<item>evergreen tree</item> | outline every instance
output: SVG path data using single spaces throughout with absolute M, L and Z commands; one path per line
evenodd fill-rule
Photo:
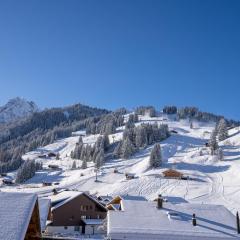
M 72 165 L 72 169 L 76 169 L 77 168 L 76 165 L 76 161 L 73 161 Z
M 211 151 L 211 153 L 213 156 L 218 148 L 217 135 L 217 130 L 215 127 L 211 134 L 209 142 L 209 144 Z
M 161 166 L 162 162 L 162 157 L 161 148 L 160 144 L 155 144 L 151 152 L 149 162 L 151 167 L 156 168 Z
M 227 126 L 226 122 L 224 118 L 223 118 L 219 121 L 218 128 L 218 137 L 219 141 L 222 141 L 228 138 L 228 133 Z
M 223 161 L 224 159 L 224 154 L 222 148 L 219 148 L 217 152 L 218 158 L 219 161 Z
M 35 160 L 26 160 L 21 166 L 18 170 L 17 172 L 16 179 L 16 183 L 22 183 L 31 178 L 34 176 L 36 171 L 42 169 L 42 164 L 40 163 L 35 162 Z
M 104 153 L 103 149 L 101 149 L 96 158 L 95 162 L 95 166 L 98 170 L 104 163 Z
M 135 153 L 135 148 L 133 144 L 128 137 L 127 138 L 123 140 L 122 149 L 121 148 L 122 153 L 121 157 L 125 159 L 129 158 L 131 156 Z
M 82 169 L 86 169 L 87 167 L 87 162 L 85 158 L 82 160 L 82 166 L 81 167 Z
M 115 158 L 117 158 L 121 157 L 122 151 L 122 141 L 119 141 L 116 146 L 113 152 L 114 159 Z

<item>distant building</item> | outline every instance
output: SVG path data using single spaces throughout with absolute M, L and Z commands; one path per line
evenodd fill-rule
M 49 168 L 53 170 L 60 169 L 59 166 L 60 165 L 53 164 L 49 164 L 48 167 Z
M 147 201 L 147 199 L 145 197 L 141 196 L 124 195 L 123 195 L 119 195 L 115 197 L 106 205 L 106 206 L 108 210 L 122 210 L 121 205 L 122 200 L 126 200 L 141 201 Z
M 135 174 L 133 173 L 126 173 L 125 176 L 127 180 L 130 180 L 135 178 Z
M 8 176 L 4 177 L 2 180 L 3 184 L 10 185 L 14 184 L 14 182 L 12 178 Z
M 53 152 L 49 152 L 48 155 L 48 157 L 56 157 L 57 155 L 57 154 Z
M 113 240 L 143 240 L 147 239 L 162 240 L 217 240 L 240 239 L 240 235 L 237 233 L 236 218 L 234 215 L 223 206 L 217 205 L 196 204 L 184 203 L 175 204 L 168 202 L 164 202 L 162 198 L 158 197 L 157 202 L 136 200 L 128 200 L 122 199 L 120 202 L 120 210 L 116 211 L 108 211 L 107 238 Z
M 99 227 L 103 225 L 103 219 L 105 219 L 107 214 L 107 209 L 94 198 L 88 194 L 83 192 L 73 191 L 64 191 L 57 194 L 52 197 L 52 206 L 53 206 L 51 210 L 52 214 L 52 222 L 47 228 L 48 233 L 74 233 L 88 234 L 93 235 L 97 233 L 102 233 L 102 230 L 99 230 Z
M 41 239 L 41 231 L 39 211 L 38 199 L 36 194 L 24 193 L 0 192 L 0 240 L 30 240 L 34 239 L 39 240 Z
M 107 195 L 103 196 L 105 195 L 99 195 L 101 196 L 97 196 L 96 198 L 101 204 L 105 206 L 110 203 L 110 201 L 114 198 L 111 196 Z
M 183 177 L 183 174 L 180 172 L 176 170 L 172 169 L 169 169 L 167 170 L 162 173 L 164 177 L 169 178 L 179 178 L 179 179 Z

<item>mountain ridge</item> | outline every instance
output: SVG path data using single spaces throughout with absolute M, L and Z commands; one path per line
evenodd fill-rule
M 32 101 L 29 101 L 23 98 L 17 97 L 10 99 L 7 103 L 0 107 L 0 124 L 10 123 L 30 116 L 34 113 L 40 111 L 40 110 L 36 104 Z

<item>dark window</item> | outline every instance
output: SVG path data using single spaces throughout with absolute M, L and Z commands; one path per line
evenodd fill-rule
M 74 226 L 74 231 L 80 231 L 80 227 L 78 226 Z

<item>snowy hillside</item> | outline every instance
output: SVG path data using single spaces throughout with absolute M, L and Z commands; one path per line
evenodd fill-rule
M 22 118 L 29 116 L 33 113 L 39 110 L 38 109 L 38 108 L 34 102 L 30 101 L 28 101 L 22 98 L 17 97 L 8 101 L 4 106 L 0 107 L 0 123 L 9 123 L 19 119 Z
M 239 208 L 240 200 L 240 177 L 239 173 L 240 169 L 240 128 L 234 128 L 229 131 L 229 138 L 219 143 L 224 152 L 224 161 L 219 161 L 216 156 L 212 156 L 209 149 L 204 145 L 208 141 L 211 133 L 215 126 L 214 122 L 206 122 L 194 121 L 190 127 L 189 120 L 182 120 L 178 121 L 169 115 L 162 114 L 161 116 L 152 118 L 147 116 L 139 116 L 140 121 L 136 124 L 138 125 L 144 122 L 161 124 L 166 123 L 172 133 L 170 137 L 161 142 L 164 163 L 160 168 L 152 169 L 149 166 L 149 157 L 153 144 L 139 151 L 128 159 L 113 159 L 107 160 L 98 174 L 98 181 L 95 182 L 95 173 L 93 163 L 88 163 L 87 169 L 80 169 L 82 162 L 81 160 L 76 160 L 77 169 L 72 170 L 73 159 L 71 159 L 70 155 L 79 139 L 79 135 L 83 135 L 83 144 L 93 144 L 99 135 L 85 135 L 85 132 L 74 132 L 71 137 L 59 140 L 52 144 L 32 151 L 23 156 L 24 159 L 35 159 L 42 162 L 45 170 L 40 171 L 31 179 L 25 184 L 16 186 L 19 191 L 32 191 L 42 193 L 50 192 L 55 186 L 42 187 L 42 181 L 57 183 L 59 188 L 67 188 L 101 194 L 127 194 L 142 195 L 149 199 L 154 199 L 159 194 L 182 197 L 189 202 L 223 204 L 234 213 Z M 190 178 L 186 180 L 164 178 L 161 173 L 168 168 L 177 170 Z M 110 142 L 121 140 L 124 127 L 120 127 L 115 134 L 109 136 Z M 47 157 L 43 160 L 40 155 L 51 153 L 59 154 L 59 161 L 54 157 Z M 131 173 L 135 174 L 135 178 L 131 180 L 126 180 L 125 173 Z M 49 164 L 58 165 L 59 169 L 51 170 L 47 169 Z M 1 186 L 6 191 L 14 191 L 16 187 Z M 113 173 L 116 168 L 119 173 Z

